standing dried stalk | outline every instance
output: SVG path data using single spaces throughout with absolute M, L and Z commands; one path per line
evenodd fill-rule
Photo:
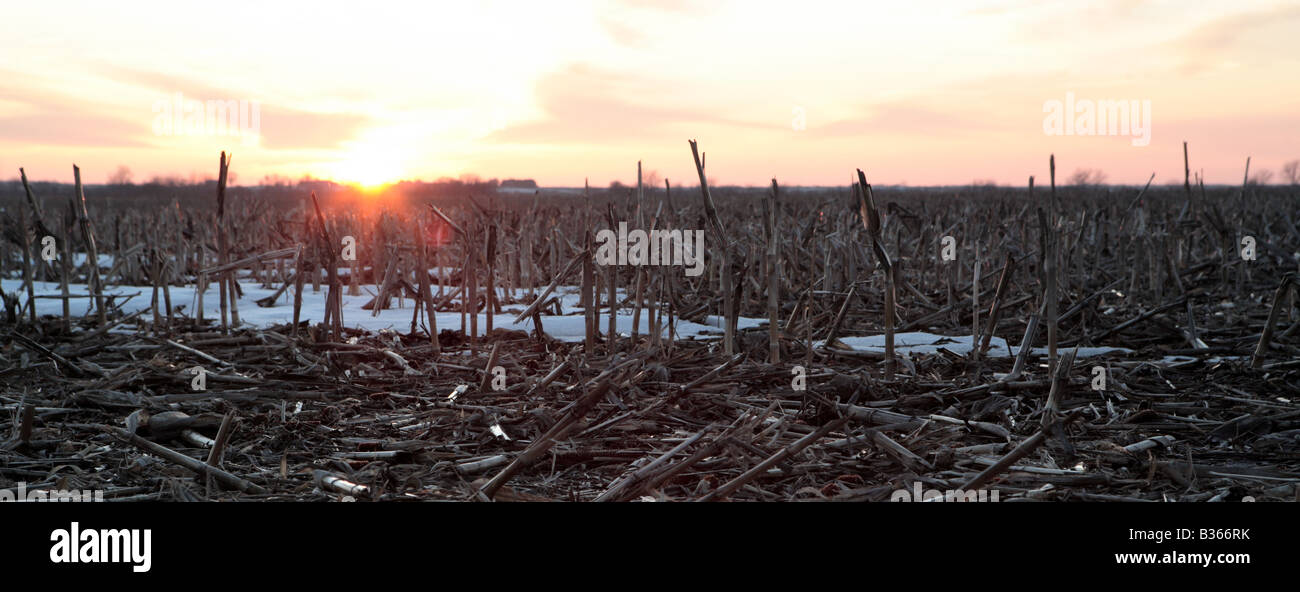
M 64 238 L 61 242 L 62 250 L 60 259 L 62 273 L 61 274 L 60 286 L 62 298 L 62 326 L 65 333 L 71 331 L 70 312 L 70 284 L 73 271 L 71 238 L 76 218 L 69 212 L 64 219 Z
M 639 336 L 640 326 L 640 314 L 642 306 L 644 260 L 635 269 L 633 275 L 634 280 L 632 288 L 633 303 L 632 316 L 631 339 L 633 348 Z M 637 187 L 635 195 L 636 205 L 635 223 L 638 229 L 642 227 L 642 215 L 641 206 L 643 199 L 642 164 L 639 160 L 637 166 Z M 642 255 L 648 257 L 648 252 Z
M 987 352 L 992 337 L 997 327 L 1000 317 L 1003 299 L 1010 280 L 1011 275 L 1014 269 L 1014 258 L 1008 254 L 1002 271 L 1000 275 L 992 304 L 989 312 L 989 316 L 986 327 L 981 336 L 979 350 L 981 354 Z
M 720 267 L 720 291 L 722 292 L 724 313 L 724 352 L 729 356 L 735 353 L 735 329 L 737 325 L 737 312 L 732 276 L 734 261 L 732 245 L 725 232 L 709 190 L 705 170 L 705 161 L 699 152 L 697 142 L 689 139 L 691 149 L 700 183 L 702 198 L 704 203 L 706 218 L 713 232 L 720 240 L 722 259 Z
M 1078 344 L 1074 349 L 1067 353 L 1062 359 L 1051 375 L 1051 384 L 1047 402 L 1041 418 L 1042 425 L 1046 427 L 1055 422 L 1060 412 L 1060 402 L 1064 397 L 1064 391 L 1069 385 L 1069 376 L 1078 351 Z
M 618 306 L 617 297 L 617 265 L 606 265 L 607 271 L 608 311 L 609 316 L 607 340 L 607 348 L 611 353 L 617 349 L 617 310 Z M 614 214 L 613 203 L 608 203 L 607 208 L 607 215 L 609 223 L 612 229 L 617 227 L 616 220 Z
M 31 254 L 31 238 L 26 217 L 26 211 L 19 207 L 19 231 L 21 238 L 23 273 L 23 281 L 28 297 L 27 307 L 31 325 L 37 325 L 36 302 L 34 290 L 33 265 Z
M 172 271 L 174 267 L 174 262 L 169 258 L 165 258 L 163 269 L 163 280 L 162 285 L 164 301 L 166 312 L 165 316 L 167 331 L 170 335 L 173 325 L 173 310 L 170 289 L 170 283 L 168 276 Z
M 980 338 L 979 311 L 980 280 L 981 278 L 981 262 L 978 255 L 978 248 L 974 246 L 975 258 L 972 285 L 972 358 L 979 358 L 980 351 L 977 345 Z
M 207 247 L 201 239 L 198 254 L 199 260 L 197 268 L 200 270 L 197 274 L 195 279 L 196 295 L 196 328 L 201 328 L 204 323 L 204 296 L 209 284 L 209 279 L 207 274 L 201 271 L 207 267 Z M 296 264 L 296 269 L 302 270 L 302 262 L 300 257 Z M 296 326 L 298 318 L 295 310 L 295 317 L 294 321 Z
M 100 275 L 98 260 L 98 252 L 96 246 L 94 233 L 89 218 L 85 198 L 81 181 L 79 167 L 73 164 L 76 199 L 79 207 L 77 211 L 84 242 L 88 252 L 89 277 L 90 287 L 94 297 L 97 313 L 98 327 L 104 327 L 107 323 L 107 313 L 104 300 L 102 281 Z
M 893 380 L 896 368 L 894 341 L 894 323 L 896 300 L 895 284 L 896 284 L 895 268 L 882 245 L 881 234 L 882 222 L 880 213 L 875 204 L 871 187 L 866 181 L 864 171 L 857 169 L 858 183 L 855 187 L 858 193 L 860 218 L 869 235 L 873 251 L 886 276 L 884 321 L 886 334 L 886 380 Z
M 342 339 L 342 287 L 338 276 L 336 258 L 334 246 L 336 244 L 325 225 L 324 217 L 314 191 L 310 196 L 315 213 L 319 232 L 318 239 L 319 251 L 324 254 L 324 262 L 327 267 L 328 281 L 328 290 L 326 296 L 326 319 L 327 329 L 331 330 L 333 340 L 337 341 Z
M 598 297 L 595 286 L 593 263 L 591 255 L 592 249 L 592 236 L 590 230 L 586 230 L 583 247 L 589 254 L 582 259 L 582 281 L 580 299 L 580 304 L 584 310 L 585 330 L 584 351 L 590 355 L 594 350 L 596 327 L 598 322 L 595 302 Z
M 227 237 L 224 220 L 225 183 L 227 178 L 228 162 L 224 150 L 220 156 L 218 185 L 217 186 L 217 221 L 218 265 L 223 266 L 227 263 L 228 251 Z M 218 290 L 220 303 L 221 325 L 223 332 L 229 330 L 229 306 L 228 299 L 232 293 L 228 289 L 230 274 L 224 271 L 218 273 Z
M 1295 274 L 1286 274 L 1280 283 L 1274 294 L 1272 305 L 1251 360 L 1251 368 L 1259 368 L 1262 364 L 1262 359 L 1266 354 L 1286 295 L 1292 288 L 1296 279 Z
M 649 328 L 651 336 L 650 343 L 652 348 L 657 350 L 661 344 L 662 322 L 662 301 L 664 294 L 664 281 L 662 269 L 652 272 L 653 278 L 658 282 L 651 280 L 651 286 L 657 285 L 658 290 L 650 300 L 648 306 Z M 654 290 L 653 286 L 650 290 Z
M 488 392 L 494 375 L 493 369 L 496 365 L 498 360 L 501 341 L 496 341 L 493 345 L 485 366 L 482 378 L 479 385 L 479 392 L 485 393 Z M 541 330 L 539 326 L 538 330 L 539 334 Z
M 489 225 L 486 249 L 486 288 L 485 293 L 486 323 L 485 330 L 488 334 L 493 330 L 495 298 L 495 264 L 497 245 L 497 227 L 494 220 L 489 220 Z
M 1047 225 L 1043 228 L 1045 249 L 1044 253 L 1045 263 L 1045 292 L 1049 358 L 1049 376 L 1054 375 L 1058 360 L 1057 347 L 1058 341 L 1058 322 L 1057 269 L 1056 204 L 1055 165 L 1054 154 L 1049 157 L 1051 188 L 1049 203 Z
M 427 256 L 427 245 L 422 227 L 417 220 L 415 224 L 415 234 L 417 241 L 418 265 L 417 265 L 419 300 L 424 304 L 427 326 L 435 356 L 441 352 L 436 314 L 436 307 L 429 284 L 429 278 Z
M 472 347 L 478 344 L 478 295 L 479 291 L 478 280 L 478 268 L 481 251 L 475 247 L 474 241 L 467 237 L 466 246 L 468 265 L 464 272 L 467 277 L 465 299 L 469 323 L 469 341 Z
M 19 206 L 20 221 L 19 225 L 23 246 L 23 266 L 24 282 L 28 295 L 28 308 L 31 323 L 35 325 L 37 320 L 33 279 L 32 273 L 31 238 L 24 210 Z M 30 231 L 36 233 L 38 242 L 43 241 L 45 236 L 53 236 L 53 232 L 44 226 L 42 212 L 34 197 L 24 171 L 20 166 L 20 174 L 27 204 L 32 216 Z M 65 292 L 63 302 L 65 331 L 69 326 L 68 316 L 69 310 L 69 301 L 66 291 L 67 280 L 65 271 L 63 283 Z M 39 266 L 43 273 L 45 266 Z
M 161 326 L 161 316 L 159 308 L 160 284 L 162 272 L 162 267 L 157 248 L 151 248 L 148 250 L 150 262 L 147 269 L 152 289 L 151 294 L 151 308 L 153 320 L 153 332 L 158 333 Z
M 767 240 L 765 259 L 765 273 L 767 277 L 768 314 L 769 326 L 769 363 L 776 364 L 780 361 L 779 301 L 780 297 L 780 271 L 778 259 L 778 242 L 776 234 L 778 211 L 779 187 L 777 181 L 774 177 L 767 202 L 766 230 Z
M 305 256 L 301 248 L 295 257 L 294 291 L 293 314 L 293 335 L 297 336 L 300 322 L 301 312 L 303 301 L 303 292 L 305 281 L 306 267 Z M 200 291 L 200 308 L 202 302 L 201 297 L 202 291 Z M 204 279 L 204 284 L 206 288 L 206 279 Z

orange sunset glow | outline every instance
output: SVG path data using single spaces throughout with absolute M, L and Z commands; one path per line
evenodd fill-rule
M 362 4 L 347 2 L 231 2 L 212 7 L 164 2 L 51 4 L 21 3 L 8 7 L 0 28 L 0 178 L 16 177 L 21 165 L 33 179 L 68 181 L 75 161 L 92 182 L 103 182 L 124 166 L 137 184 L 153 178 L 215 176 L 214 153 L 233 152 L 235 184 L 308 176 L 374 187 L 404 179 L 434 180 L 443 177 L 530 178 L 547 187 L 634 181 L 637 160 L 660 177 L 691 184 L 694 172 L 685 139 L 698 138 L 709 150 L 710 171 L 722 184 L 761 185 L 774 176 L 791 185 L 846 184 L 846 172 L 862 166 L 882 184 L 937 185 L 987 180 L 1013 185 L 1044 171 L 1051 152 L 1066 173 L 1081 167 L 1104 171 L 1110 183 L 1181 182 L 1182 141 L 1209 183 L 1239 183 L 1247 156 L 1254 170 L 1277 171 L 1300 154 L 1300 6 L 1286 2 L 1249 1 L 1207 5 L 1172 2 L 1039 3 L 1035 2 L 709 2 L 626 0 L 613 2 Z M 1131 133 L 1045 133 L 1045 104 L 1079 101 L 1150 105 L 1126 115 L 1143 120 L 1146 144 L 1136 146 Z

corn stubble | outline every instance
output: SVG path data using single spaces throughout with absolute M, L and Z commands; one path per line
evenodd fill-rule
M 1278 399 L 1295 397 L 1300 310 L 1296 309 L 1296 187 L 1243 185 L 1239 190 L 1194 184 L 1185 146 L 1183 187 L 1059 187 L 1049 158 L 1050 188 L 969 187 L 925 190 L 873 187 L 861 169 L 847 188 L 720 187 L 706 176 L 705 153 L 689 141 L 699 199 L 643 182 L 639 162 L 637 188 L 535 193 L 405 194 L 359 207 L 334 188 L 283 189 L 283 200 L 227 185 L 231 160 L 221 154 L 215 196 L 205 200 L 126 203 L 100 198 L 101 186 L 84 186 L 75 166 L 71 186 L 22 182 L 6 189 L 0 273 L 21 288 L 3 293 L 1 376 L 9 441 L 0 448 L 0 466 L 21 456 L 29 470 L 53 470 L 61 448 L 101 446 L 97 464 L 125 468 L 143 450 L 166 463 L 79 476 L 115 499 L 323 499 L 596 500 L 884 500 L 922 476 L 931 487 L 997 487 L 1002 499 L 1211 500 L 1248 491 L 1258 499 L 1295 499 L 1296 414 Z M 693 278 L 677 267 L 600 265 L 592 235 L 621 221 L 640 229 L 706 230 L 706 272 Z M 240 283 L 275 287 L 256 307 L 292 307 L 292 324 L 255 328 L 239 321 Z M 410 324 L 377 334 L 349 327 L 343 311 L 357 301 L 372 313 L 410 306 Z M 203 318 L 201 302 L 172 301 L 175 288 L 216 286 L 220 317 Z M 574 341 L 555 340 L 541 324 L 571 314 L 584 328 Z M 930 354 L 908 351 L 916 331 L 955 337 Z M 883 352 L 848 347 L 852 336 L 884 335 Z M 1223 445 L 1249 450 L 1253 464 L 1204 453 Z M 178 431 L 148 419 L 176 411 L 193 421 Z M 940 238 L 952 234 L 961 246 L 955 261 L 940 260 Z M 714 334 L 681 335 L 683 321 L 721 326 Z M 62 314 L 37 316 L 35 302 L 60 298 Z M 130 294 L 148 289 L 148 307 L 127 313 Z M 304 318 L 305 303 L 322 298 L 324 318 Z M 1093 346 L 1125 347 L 1134 352 L 1088 356 Z M 343 259 L 343 236 L 356 239 L 356 259 Z M 1240 237 L 1254 239 L 1254 259 L 1240 256 Z M 47 235 L 56 240 L 51 260 L 38 256 Z M 206 389 L 193 389 L 195 366 L 205 368 Z M 580 310 L 564 310 L 568 291 L 577 291 Z M 40 278 L 58 282 L 58 293 L 37 288 Z

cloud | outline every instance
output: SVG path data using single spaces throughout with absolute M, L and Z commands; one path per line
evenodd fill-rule
M 1226 55 L 1236 49 L 1240 40 L 1259 35 L 1260 30 L 1269 26 L 1282 25 L 1300 19 L 1300 6 L 1291 5 L 1268 10 L 1240 13 L 1215 19 L 1200 25 L 1166 46 L 1182 59 L 1180 71 L 1187 76 L 1216 68 L 1227 59 Z M 1292 31 L 1279 32 L 1291 39 Z
M 318 149 L 338 147 L 342 142 L 354 138 L 370 123 L 370 119 L 364 115 L 345 113 L 318 113 L 295 110 L 272 106 L 263 106 L 261 118 L 261 146 L 270 149 L 286 149 L 309 148 Z
M 137 147 L 148 146 L 141 138 L 151 134 L 148 116 L 136 121 L 102 113 L 100 104 L 38 89 L 9 86 L 0 89 L 0 99 L 21 106 L 21 114 L 0 116 L 0 141 L 54 146 Z M 12 78 L 19 75 L 11 71 L 0 70 L 0 77 Z
M 610 16 L 602 16 L 597 19 L 599 24 L 612 40 L 621 45 L 632 47 L 638 47 L 643 46 L 649 41 L 649 37 L 635 26 L 628 25 L 621 20 Z
M 147 143 L 134 139 L 149 133 L 148 120 L 141 124 L 115 118 L 75 112 L 44 112 L 18 116 L 0 117 L 0 138 L 8 142 L 19 142 L 31 144 L 69 146 L 122 147 L 145 147 Z
M 659 32 L 658 38 L 664 38 L 663 31 L 677 30 L 684 19 L 700 19 L 710 16 L 722 7 L 715 4 L 692 3 L 687 0 L 617 0 L 602 7 L 597 12 L 597 24 L 615 43 L 628 47 L 639 48 L 650 44 L 655 38 L 651 31 Z
M 541 120 L 509 126 L 488 136 L 487 140 L 508 143 L 590 143 L 661 137 L 666 134 L 678 135 L 689 132 L 692 126 L 711 125 L 760 129 L 777 129 L 781 126 L 740 121 L 719 115 L 722 109 L 651 106 L 654 100 L 664 101 L 662 89 L 668 86 L 661 82 L 577 64 L 543 77 L 536 86 L 537 103 L 545 114 Z M 624 98 L 634 96 L 639 100 Z
M 172 100 L 178 91 L 187 100 L 238 100 L 259 101 L 261 147 L 271 150 L 335 148 L 356 137 L 373 122 L 367 115 L 347 112 L 313 112 L 260 101 L 258 96 L 232 88 L 217 87 L 185 78 L 100 63 L 98 70 L 114 82 L 156 94 L 153 98 L 134 107 L 129 104 L 110 105 L 38 88 L 9 86 L 0 88 L 0 101 L 8 101 L 22 106 L 21 113 L 0 116 L 0 140 L 43 145 L 115 147 L 137 147 L 160 146 L 163 140 L 153 135 L 153 123 L 158 114 L 153 109 L 156 100 Z M 18 76 L 12 72 L 0 70 L 0 76 Z
M 1240 38 L 1263 26 L 1300 18 L 1300 6 L 1287 6 L 1269 10 L 1243 13 L 1222 17 L 1202 24 L 1176 41 L 1176 44 L 1188 49 L 1214 50 L 1228 48 Z
M 243 100 L 259 102 L 261 147 L 272 150 L 309 148 L 314 149 L 326 149 L 338 147 L 344 142 L 354 138 L 373 121 L 366 115 L 348 112 L 314 112 L 268 103 L 256 94 L 239 89 L 213 86 L 192 79 L 104 64 L 103 71 L 110 73 L 115 81 L 124 82 L 156 92 L 159 99 L 170 98 L 180 91 L 186 100 Z

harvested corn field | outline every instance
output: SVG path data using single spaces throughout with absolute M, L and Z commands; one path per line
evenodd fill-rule
M 1294 280 L 1300 244 L 1294 186 L 1058 186 L 1051 176 L 1018 188 L 875 189 L 861 170 L 852 187 L 813 189 L 709 187 L 701 151 L 691 142 L 698 185 L 517 193 L 483 188 L 447 196 L 420 186 L 397 189 L 377 207 L 357 208 L 357 193 L 331 184 L 270 189 L 226 188 L 228 158 L 221 156 L 218 183 L 185 187 L 179 195 L 102 198 L 119 187 L 20 183 L 5 187 L 0 378 L 0 488 L 99 490 L 109 500 L 884 501 L 938 496 L 991 496 L 1000 501 L 1295 500 L 1300 479 L 1300 318 Z

